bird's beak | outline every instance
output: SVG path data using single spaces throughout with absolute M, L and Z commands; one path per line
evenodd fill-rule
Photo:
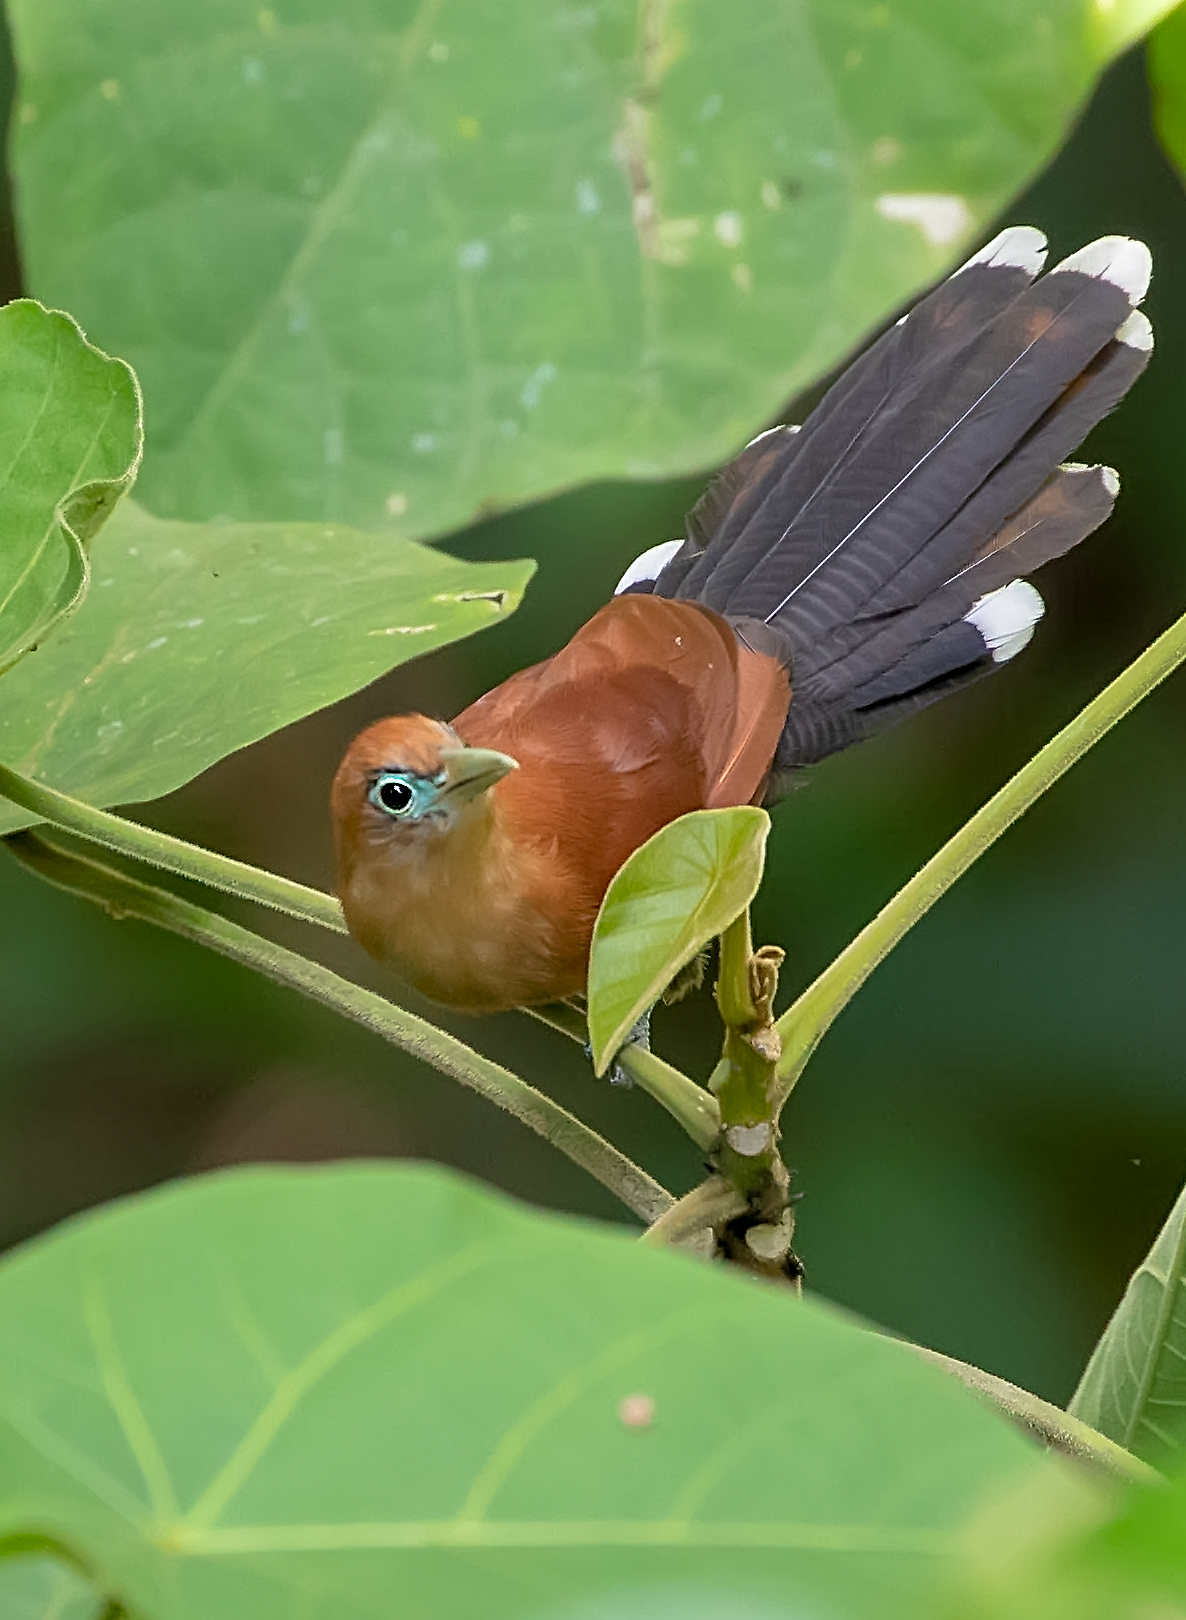
M 511 772 L 519 768 L 516 759 L 495 750 L 467 747 L 443 750 L 440 757 L 445 770 L 447 782 L 445 793 L 452 804 L 464 804 L 475 798 Z

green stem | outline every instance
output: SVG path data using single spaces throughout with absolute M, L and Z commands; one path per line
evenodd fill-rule
M 6 841 L 16 858 L 54 885 L 101 904 L 117 917 L 132 916 L 151 922 L 212 949 L 328 1007 L 424 1061 L 511 1113 L 601 1182 L 649 1225 L 674 1203 L 669 1193 L 612 1145 L 534 1087 L 431 1024 L 301 956 L 163 890 L 142 883 L 97 862 L 59 848 L 37 833 L 12 834 Z
M 1186 614 L 1156 640 L 1020 770 L 915 875 L 777 1021 L 783 1049 L 777 1070 L 781 1108 L 826 1030 L 881 961 L 928 910 L 997 838 L 1128 712 L 1186 659 Z
M 720 1130 L 719 1108 L 714 1097 L 684 1073 L 637 1043 L 630 1043 L 618 1052 L 616 1063 L 640 1089 L 645 1091 L 670 1113 L 699 1147 L 707 1149 L 715 1142 Z M 588 1045 L 588 1033 L 584 1018 L 577 1008 L 563 1003 L 554 1003 L 544 1007 L 523 1009 L 529 1015 L 584 1046 Z
M 700 1233 L 744 1212 L 747 1206 L 745 1197 L 720 1176 L 712 1176 L 678 1201 L 647 1229 L 639 1241 L 644 1244 L 656 1247 L 677 1246 Z
M 748 1029 L 757 1021 L 758 1014 L 753 1001 L 750 978 L 750 962 L 753 955 L 752 934 L 748 907 L 726 929 L 720 937 L 719 973 L 716 994 L 722 1021 L 728 1026 L 739 1029 Z
M 700 1148 L 709 1149 L 720 1133 L 720 1114 L 716 1099 L 701 1086 L 651 1051 L 636 1043 L 629 1043 L 616 1054 L 616 1063 L 633 1082 L 663 1106 Z
M 1118 1444 L 1065 1411 L 1006 1381 L 971 1365 L 907 1341 L 893 1340 L 947 1371 L 1037 1438 L 1065 1455 L 1136 1483 L 1149 1484 L 1162 1482 L 1162 1476 L 1149 1465 Z M 677 1203 L 664 1219 L 681 1206 Z
M 338 900 L 329 895 L 103 811 L 22 776 L 0 764 L 0 794 L 36 816 L 113 851 L 337 932 L 347 932 Z
M 337 898 L 93 807 L 0 765 L 0 794 L 40 818 L 110 850 L 342 934 L 347 930 Z M 700 1146 L 713 1142 L 719 1127 L 714 1099 L 691 1079 L 651 1054 L 642 1053 L 640 1059 L 624 1054 L 618 1060 L 628 1074 L 674 1116 Z M 583 1043 L 588 1040 L 583 1018 L 576 1009 L 559 1005 L 544 1009 L 525 1009 L 540 1020 Z

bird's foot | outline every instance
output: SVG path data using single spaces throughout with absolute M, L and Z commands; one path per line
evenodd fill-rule
M 630 1045 L 635 1044 L 640 1046 L 645 1050 L 650 1051 L 651 1014 L 649 1009 L 633 1025 L 621 1050 Z M 607 1072 L 607 1078 L 611 1085 L 630 1089 L 635 1082 L 615 1058 Z M 592 1058 L 592 1045 L 586 1042 L 585 1051 L 587 1057 Z

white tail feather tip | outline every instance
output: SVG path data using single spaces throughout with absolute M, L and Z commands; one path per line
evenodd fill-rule
M 750 440 L 745 447 L 747 449 L 772 435 L 785 434 L 792 435 L 801 431 L 798 425 L 780 424 L 763 431 Z
M 1046 610 L 1040 593 L 1026 580 L 1018 579 L 979 599 L 964 617 L 980 634 L 995 664 L 1005 663 L 1018 654 L 1031 640 L 1036 626 Z
M 650 547 L 631 563 L 615 588 L 614 595 L 620 594 L 635 583 L 656 580 L 663 568 L 683 545 L 681 538 Z
M 1116 340 L 1139 351 L 1151 351 L 1154 346 L 1154 338 L 1152 326 L 1147 317 L 1139 310 L 1134 310 L 1116 332 Z
M 1143 242 L 1120 236 L 1106 236 L 1085 246 L 1060 262 L 1051 273 L 1074 272 L 1113 282 L 1125 292 L 1133 304 L 1139 304 L 1147 291 L 1152 267 L 1150 250 Z
M 1047 239 L 1041 231 L 1029 226 L 1013 226 L 1002 231 L 960 268 L 965 270 L 975 265 L 997 265 L 1024 269 L 1032 276 L 1036 276 L 1044 265 L 1047 253 Z
M 1120 479 L 1115 469 L 1101 464 L 1088 464 L 1077 462 L 1065 462 L 1060 465 L 1060 471 L 1075 474 L 1095 473 L 1106 491 L 1113 499 L 1118 495 L 1120 487 Z

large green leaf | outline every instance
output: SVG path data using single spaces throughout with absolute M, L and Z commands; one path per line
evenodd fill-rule
M 1065 1476 L 1047 1479 L 993 1504 L 965 1537 L 959 1576 L 935 1604 L 924 1606 L 918 1620 L 1180 1620 L 1186 1612 L 1186 1488 L 1181 1477 L 1167 1485 L 1135 1485 L 1113 1499 L 1075 1491 L 1073 1480 Z
M 48 645 L 5 677 L 0 702 L 0 761 L 98 805 L 146 800 L 175 789 L 221 757 L 369 683 L 404 660 L 480 629 L 514 609 L 533 569 L 531 562 L 470 564 L 405 540 L 322 524 L 196 525 L 158 521 L 126 501 L 94 546 L 94 585 L 84 606 Z M 0 831 L 11 831 L 33 818 L 0 800 Z
M 1186 1452 L 1186 1193 L 1184 1189 L 1145 1259 L 1131 1279 L 1123 1297 L 1093 1353 L 1069 1408 L 1071 1413 L 1160 1468 Z
M 654 1004 L 682 967 L 742 912 L 756 894 L 761 878 L 770 817 L 755 806 L 692 812 L 667 825 L 631 855 L 611 881 L 595 922 L 588 975 L 588 1024 L 597 1074 L 604 1072 L 639 1017 Z
M 143 498 L 162 515 L 395 521 L 420 537 L 581 479 L 668 474 L 720 459 L 952 260 L 1060 145 L 1103 64 L 1169 7 L 1167 0 L 885 0 L 652 0 L 444 5 L 403 0 L 8 0 L 20 76 L 14 151 L 23 254 L 32 290 L 75 310 L 99 339 L 135 363 L 151 406 Z
M 86 548 L 134 477 L 141 444 L 140 400 L 136 380 L 129 367 L 92 347 L 69 315 L 47 310 L 33 300 L 19 300 L 0 309 L 0 563 L 0 674 L 31 649 L 85 596 L 88 576 Z
M 639 1245 L 623 1234 L 529 1211 L 435 1168 L 357 1166 L 234 1172 L 168 1188 L 73 1222 L 0 1263 L 0 1536 L 37 1531 L 70 1551 L 142 1620 L 371 1620 L 396 1613 L 442 1620 L 656 1616 L 776 1620 L 914 1620 L 920 1596 L 954 1551 L 962 1524 L 985 1497 L 1055 1466 L 944 1376 L 824 1308 Z
M 106 1606 L 86 1581 L 72 1569 L 55 1559 L 30 1556 L 4 1557 L 0 1548 L 0 1615 L 5 1620 L 102 1620 L 102 1611 Z

